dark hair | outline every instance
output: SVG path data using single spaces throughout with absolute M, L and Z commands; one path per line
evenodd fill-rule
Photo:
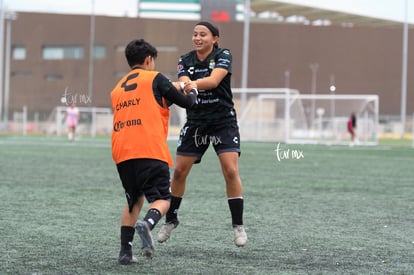
M 135 65 L 142 65 L 144 62 L 146 57 L 150 56 L 151 57 L 155 59 L 157 56 L 157 49 L 143 39 L 132 40 L 126 47 L 125 50 L 125 56 L 127 60 L 128 64 L 131 68 Z
M 207 27 L 209 29 L 213 36 L 215 36 L 219 37 L 219 29 L 217 27 L 210 23 L 206 21 L 202 21 L 198 23 L 197 22 L 196 26 L 199 25 L 201 25 Z M 218 46 L 219 46 L 217 42 L 214 44 L 214 48 L 218 48 Z
M 213 36 L 219 36 L 219 31 L 217 27 L 206 21 L 202 21 L 198 23 L 197 22 L 196 26 L 199 25 L 205 26 L 206 27 L 209 29 Z

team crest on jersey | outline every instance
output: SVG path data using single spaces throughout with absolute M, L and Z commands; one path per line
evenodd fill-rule
M 209 69 L 211 69 L 211 70 L 215 68 L 215 63 L 214 59 L 211 59 L 209 65 Z

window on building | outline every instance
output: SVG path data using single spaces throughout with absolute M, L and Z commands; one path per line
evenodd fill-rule
M 52 81 L 56 80 L 60 80 L 63 79 L 63 76 L 59 74 L 45 74 L 44 76 L 45 80 Z
M 15 60 L 22 60 L 26 59 L 26 48 L 23 46 L 14 46 L 12 50 L 12 58 Z
M 115 46 L 116 53 L 117 52 L 122 52 L 123 53 L 125 51 L 126 45 L 119 45 Z
M 95 45 L 94 48 L 94 59 L 104 59 L 106 56 L 106 47 L 103 45 Z
M 16 77 L 32 77 L 32 72 L 28 71 L 13 71 L 12 73 L 11 71 L 11 76 Z
M 160 52 L 177 52 L 178 50 L 177 46 L 156 46 L 156 47 L 159 53 Z
M 82 59 L 84 56 L 84 50 L 82 46 L 44 46 L 43 49 L 42 53 L 43 59 L 50 60 L 71 59 Z

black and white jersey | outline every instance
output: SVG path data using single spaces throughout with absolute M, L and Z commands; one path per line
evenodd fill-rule
M 228 72 L 225 77 L 215 89 L 199 91 L 198 98 L 198 104 L 194 104 L 191 108 L 187 109 L 187 121 L 194 124 L 216 124 L 225 123 L 232 120 L 236 120 L 236 113 L 234 109 L 233 97 L 231 89 L 232 59 L 231 53 L 228 49 L 214 48 L 208 57 L 203 61 L 199 61 L 195 50 L 181 56 L 178 63 L 177 70 L 178 77 L 187 76 L 194 81 L 209 76 L 214 68 L 222 68 L 227 70 Z

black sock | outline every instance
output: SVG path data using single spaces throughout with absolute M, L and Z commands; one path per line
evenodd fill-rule
M 170 207 L 166 215 L 166 222 L 173 222 L 177 220 L 178 220 L 178 212 L 182 199 L 183 198 L 171 196 L 171 200 Z
M 244 203 L 243 198 L 231 198 L 233 199 L 228 199 L 228 202 L 231 214 L 232 220 L 232 225 L 234 226 L 239 225 L 243 225 L 243 215 Z
M 160 211 L 154 208 L 150 208 L 152 209 L 149 209 L 145 217 L 144 218 L 144 222 L 145 220 L 148 224 L 150 228 L 151 231 L 159 221 L 161 219 L 161 215 Z
M 132 249 L 132 244 L 135 231 L 135 228 L 133 227 L 125 226 L 121 226 L 121 251 L 131 251 Z

